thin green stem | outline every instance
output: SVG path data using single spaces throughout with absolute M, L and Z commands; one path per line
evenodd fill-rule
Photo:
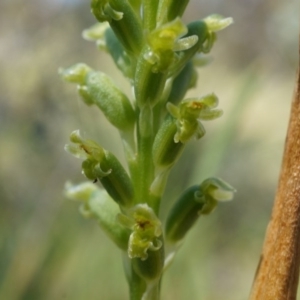
M 132 270 L 132 275 L 131 279 L 129 283 L 130 293 L 130 300 L 142 300 L 146 290 L 146 284 L 144 280 L 135 273 L 133 269 Z M 150 297 L 149 299 L 151 299 Z M 156 299 L 155 297 L 154 299 Z
M 139 120 L 137 123 L 137 160 L 138 168 L 137 172 L 138 176 L 135 176 L 134 181 L 134 185 L 136 189 L 136 203 L 148 203 L 151 207 L 151 202 L 149 190 L 154 177 L 154 168 L 152 156 L 153 134 L 153 121 L 152 108 L 148 107 L 144 107 L 139 113 Z
M 141 300 L 146 291 L 147 287 L 147 285 L 145 281 L 135 272 L 133 268 L 132 261 L 127 255 L 128 254 L 124 254 L 123 257 L 123 265 L 125 274 L 128 282 L 130 294 L 130 300 Z
M 143 0 L 143 26 L 144 30 L 146 30 L 150 32 L 151 30 L 155 29 L 156 25 L 156 17 L 159 1 L 160 0 Z

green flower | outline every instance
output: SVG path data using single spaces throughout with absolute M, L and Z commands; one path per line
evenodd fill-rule
M 149 50 L 144 56 L 146 60 L 153 64 L 152 72 L 164 71 L 175 61 L 176 57 L 176 51 L 181 51 L 186 50 L 192 47 L 198 41 L 198 37 L 195 35 L 183 38 L 182 37 L 187 34 L 188 31 L 186 25 L 182 22 L 180 18 L 176 18 L 176 19 L 154 30 L 148 35 L 147 40 L 149 46 Z
M 215 94 L 211 94 L 199 99 L 187 99 L 183 101 L 177 106 L 176 106 L 171 103 L 167 103 L 167 108 L 170 114 L 176 119 L 177 131 L 174 137 L 174 140 L 177 144 L 178 142 L 185 143 L 189 140 L 194 136 L 198 139 L 202 137 L 205 133 L 205 130 L 200 120 L 212 120 L 218 118 L 223 114 L 222 110 L 216 108 L 218 104 L 218 99 Z
M 119 222 L 124 226 L 132 230 L 129 240 L 128 249 L 128 255 L 131 259 L 135 258 L 139 258 L 142 260 L 146 260 L 148 257 L 148 251 L 155 251 L 159 250 L 162 246 L 162 242 L 159 238 L 162 234 L 162 228 L 160 220 L 158 219 L 153 210 L 153 209 L 146 204 L 139 204 L 134 207 L 128 211 L 127 215 L 121 214 L 118 215 Z
M 199 185 L 192 186 L 183 192 L 170 211 L 167 218 L 166 225 L 166 237 L 169 242 L 176 243 L 182 240 L 201 215 L 205 215 L 211 213 L 219 202 L 231 200 L 236 190 L 230 185 L 221 179 L 217 178 L 208 178 Z
M 65 150 L 78 158 L 85 159 L 82 163 L 82 172 L 88 179 L 95 180 L 99 179 L 109 195 L 122 207 L 129 207 L 132 205 L 134 196 L 133 188 L 131 180 L 127 173 L 116 157 L 111 153 L 104 149 L 95 142 L 91 140 L 86 140 L 81 137 L 78 130 L 71 133 L 70 139 L 73 144 L 65 145 Z

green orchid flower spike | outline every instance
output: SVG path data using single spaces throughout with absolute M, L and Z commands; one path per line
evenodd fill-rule
M 65 150 L 81 160 L 81 172 L 90 181 L 79 184 L 66 184 L 65 196 L 80 203 L 80 212 L 84 217 L 96 220 L 102 229 L 122 253 L 125 274 L 127 278 L 131 300 L 159 300 L 162 276 L 189 232 L 201 215 L 208 215 L 215 209 L 218 203 L 232 199 L 235 190 L 226 182 L 218 178 L 210 178 L 183 191 L 169 211 L 161 218 L 160 209 L 163 201 L 172 201 L 165 193 L 165 187 L 169 179 L 169 175 L 191 139 L 201 139 L 205 134 L 204 122 L 220 118 L 224 112 L 219 107 L 219 98 L 213 93 L 203 96 L 185 98 L 186 92 L 197 85 L 197 67 L 210 61 L 206 54 L 210 52 L 216 41 L 217 34 L 232 23 L 232 19 L 214 15 L 185 24 L 181 19 L 189 0 L 91 0 L 91 10 L 98 23 L 83 32 L 83 37 L 87 40 L 95 42 L 98 49 L 109 54 L 116 66 L 131 85 L 132 91 L 130 95 L 122 91 L 112 78 L 102 72 L 82 63 L 58 70 L 63 80 L 76 85 L 78 94 L 86 105 L 100 110 L 100 116 L 106 118 L 119 133 L 123 144 L 127 167 L 123 165 L 112 152 L 105 149 L 95 141 L 83 138 L 78 130 L 71 133 L 70 144 L 66 145 Z

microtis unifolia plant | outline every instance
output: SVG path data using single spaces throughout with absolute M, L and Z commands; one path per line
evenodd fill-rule
M 97 106 L 110 123 L 119 131 L 123 144 L 127 165 L 127 169 L 122 165 L 113 153 L 105 149 L 95 141 L 82 137 L 78 130 L 71 133 L 70 142 L 65 149 L 76 157 L 82 159 L 82 173 L 89 181 L 77 185 L 67 184 L 66 193 L 68 197 L 81 202 L 81 212 L 84 216 L 96 219 L 102 228 L 122 252 L 125 273 L 129 286 L 131 300 L 159 299 L 161 278 L 183 241 L 187 233 L 201 215 L 206 215 L 212 212 L 219 201 L 226 201 L 232 198 L 234 190 L 229 184 L 218 178 L 209 178 L 182 191 L 167 214 L 166 219 L 160 219 L 159 215 L 160 205 L 169 173 L 180 157 L 187 143 L 193 138 L 200 139 L 205 135 L 204 121 L 218 119 L 222 114 L 222 110 L 218 108 L 218 97 L 213 93 L 199 97 L 185 98 L 186 91 L 195 86 L 197 79 L 196 67 L 205 61 L 205 54 L 209 53 L 216 40 L 216 33 L 232 23 L 232 19 L 214 15 L 185 24 L 180 20 L 189 0 L 91 0 L 91 10 L 98 23 L 83 33 L 85 39 L 95 41 L 99 49 L 110 54 L 115 64 L 130 83 L 133 91 L 132 95 L 124 94 L 109 76 L 83 63 L 59 71 L 65 80 L 76 84 L 78 92 L 85 103 L 90 106 Z

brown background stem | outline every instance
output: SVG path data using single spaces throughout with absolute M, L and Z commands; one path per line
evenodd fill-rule
M 292 104 L 288 131 L 287 134 L 284 154 L 280 177 L 271 219 L 268 226 L 262 253 L 250 297 L 251 300 L 291 300 L 296 299 L 297 290 L 299 275 L 300 251 L 300 73 L 298 70 L 298 75 L 294 97 Z

